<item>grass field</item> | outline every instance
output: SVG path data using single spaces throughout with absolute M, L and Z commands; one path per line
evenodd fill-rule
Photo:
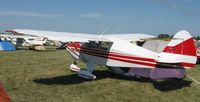
M 108 72 L 100 67 L 97 68 L 94 73 L 98 79 L 91 81 L 80 78 L 74 73 L 68 70 L 68 67 L 73 61 L 71 57 L 67 52 L 68 51 L 61 50 L 45 52 L 41 52 L 26 50 L 17 50 L 19 51 L 7 52 L 0 52 L 0 80 L 6 88 L 10 97 L 11 97 L 12 102 L 200 102 L 200 85 L 192 81 L 187 77 L 183 80 L 173 80 L 161 81 L 157 82 L 146 79 L 134 79 L 126 78 L 122 76 L 113 75 Z M 196 66 L 196 69 L 187 70 L 188 75 L 200 81 L 200 66 Z M 78 66 L 85 67 L 82 63 Z

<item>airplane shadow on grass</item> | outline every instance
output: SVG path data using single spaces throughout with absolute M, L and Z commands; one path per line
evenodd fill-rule
M 96 79 L 92 81 L 99 80 L 107 78 L 111 78 L 123 80 L 127 80 L 141 82 L 152 83 L 155 89 L 157 89 L 161 91 L 168 91 L 180 89 L 184 87 L 190 87 L 190 83 L 191 85 L 192 81 L 183 80 L 171 79 L 160 81 L 150 80 L 152 79 L 147 78 L 143 78 L 127 77 L 120 75 L 111 74 L 109 71 L 102 70 L 104 71 L 97 70 L 92 73 L 97 76 L 97 79 Z M 58 85 L 66 85 L 77 84 L 85 82 L 88 82 L 92 80 L 88 80 L 78 77 L 78 75 L 76 74 L 72 74 L 70 75 L 58 76 L 49 78 L 45 78 L 35 79 L 33 81 L 40 84 L 53 85 L 57 84 Z

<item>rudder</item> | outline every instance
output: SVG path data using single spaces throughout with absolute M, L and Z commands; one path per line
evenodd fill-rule
M 159 56 L 158 57 L 157 62 L 162 63 L 177 63 L 181 64 L 184 68 L 192 68 L 195 64 L 197 59 L 196 54 L 196 48 L 194 44 L 193 38 L 192 37 L 187 31 L 183 30 L 175 34 L 173 38 L 169 43 L 164 49 L 162 53 L 161 52 Z

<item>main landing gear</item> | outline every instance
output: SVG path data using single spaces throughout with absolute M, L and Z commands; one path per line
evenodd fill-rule
M 82 70 L 77 66 L 75 65 L 77 64 L 76 59 L 73 64 L 71 64 L 69 69 L 74 72 L 77 72 L 79 77 L 81 77 L 87 79 L 96 79 L 96 76 L 92 74 L 93 71 L 96 66 L 96 64 L 94 63 L 88 62 L 86 68 L 86 70 Z

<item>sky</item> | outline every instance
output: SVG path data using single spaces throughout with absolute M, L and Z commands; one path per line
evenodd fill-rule
M 141 33 L 157 35 L 162 33 L 169 34 L 174 34 L 180 30 L 184 29 L 189 31 L 193 35 L 200 35 L 200 0 L 0 0 L 0 31 L 4 31 L 7 29 L 30 29 L 47 30 L 56 31 L 71 32 L 88 33 L 92 33 L 96 34 L 97 32 L 114 33 Z M 107 32 L 105 30 L 108 28 Z

